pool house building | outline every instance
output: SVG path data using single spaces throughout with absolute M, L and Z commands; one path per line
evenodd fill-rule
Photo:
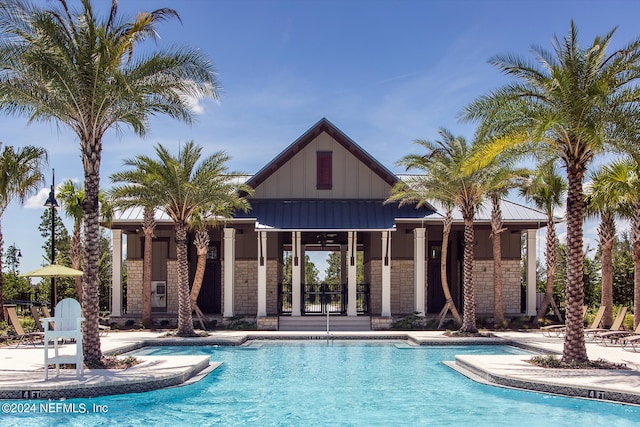
M 445 304 L 440 278 L 440 255 L 444 212 L 437 204 L 420 207 L 385 202 L 393 186 L 401 179 L 325 118 L 321 119 L 245 182 L 255 191 L 250 200 L 251 210 L 209 229 L 210 241 L 203 284 L 198 297 L 198 306 L 208 319 L 222 322 L 238 318 L 255 321 L 259 330 L 324 330 L 329 312 L 332 330 L 387 330 L 395 319 L 414 314 L 436 317 Z M 505 231 L 501 233 L 504 307 L 506 316 L 535 315 L 536 231 L 547 222 L 544 213 L 503 199 L 502 208 Z M 143 253 L 142 208 L 119 212 L 110 226 L 113 238 L 112 320 L 140 319 L 142 310 Z M 151 300 L 154 320 L 174 323 L 178 313 L 176 247 L 172 221 L 158 209 L 152 253 L 153 262 Z M 490 234 L 490 208 L 487 204 L 476 215 L 474 281 L 477 316 L 493 317 L 493 264 Z M 463 223 L 459 213 L 455 212 L 447 256 L 448 281 L 455 304 L 462 311 L 462 261 Z M 305 266 L 317 251 L 331 255 L 335 269 L 331 282 L 306 283 Z M 195 245 L 189 244 L 190 280 L 194 277 L 197 257 Z M 123 292 L 122 262 L 126 262 L 127 281 Z

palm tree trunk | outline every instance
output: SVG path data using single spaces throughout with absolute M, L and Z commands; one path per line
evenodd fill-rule
M 190 296 L 192 306 L 193 310 L 197 304 L 197 300 L 203 281 L 206 265 L 206 256 L 210 240 L 208 233 L 206 229 L 201 229 L 196 232 L 196 236 L 194 241 L 197 251 L 197 262 L 196 271 Z
M 631 220 L 631 227 L 632 249 L 634 264 L 634 328 L 637 328 L 640 321 L 640 244 L 640 202 L 636 202 L 634 208 Z
M 83 332 L 84 350 L 85 360 L 99 362 L 102 358 L 98 319 L 99 313 L 98 274 L 99 246 L 99 211 L 98 196 L 100 184 L 99 170 L 101 145 L 98 140 L 89 138 L 83 146 L 83 159 L 85 174 L 85 198 L 83 207 L 84 215 L 84 230 L 85 236 L 84 255 L 85 265 L 83 279 L 83 301 L 82 306 L 85 319 Z
M 463 294 L 464 300 L 462 328 L 459 331 L 467 333 L 476 333 L 477 331 L 475 312 L 475 295 L 473 275 L 474 257 L 474 231 L 473 227 L 474 219 L 474 210 L 472 206 L 463 211 L 464 227 L 464 240 L 463 263 Z
M 546 278 L 545 296 L 536 316 L 536 323 L 542 322 L 548 309 L 552 302 L 557 261 L 557 239 L 554 220 L 552 214 L 548 214 L 547 224 L 546 250 L 545 254 L 547 271 Z
M 499 326 L 504 322 L 503 283 L 501 256 L 501 246 L 502 218 L 499 197 L 492 197 L 492 202 L 491 225 L 492 229 L 491 234 L 492 241 L 493 263 L 494 295 L 494 325 Z
M 598 233 L 600 241 L 601 249 L 602 288 L 601 303 L 605 308 L 604 316 L 602 320 L 604 328 L 609 328 L 613 322 L 613 264 L 612 257 L 613 245 L 615 238 L 616 230 L 614 218 L 611 213 L 603 213 L 601 216 L 601 222 L 598 229 Z
M 441 284 L 445 298 L 446 306 L 451 312 L 457 325 L 462 325 L 462 320 L 458 311 L 453 301 L 450 290 L 447 278 L 447 263 L 449 239 L 451 227 L 453 220 L 451 210 L 448 209 L 444 220 L 443 231 L 443 235 L 441 249 L 441 260 L 440 264 L 441 276 Z M 447 312 L 445 311 L 441 320 L 440 321 L 441 325 Z
M 566 320 L 566 329 L 562 360 L 569 363 L 574 362 L 583 363 L 588 361 L 584 335 L 583 311 L 584 297 L 583 268 L 583 238 L 584 198 L 582 186 L 585 168 L 576 161 L 567 163 L 568 190 L 567 197 L 567 275 L 566 298 L 567 311 Z
M 72 267 L 79 270 L 81 269 L 82 248 L 81 241 L 81 220 L 79 220 L 74 223 L 73 235 L 71 241 L 71 246 L 70 255 Z M 83 300 L 82 276 L 74 277 L 75 285 L 78 299 L 81 303 Z
M 142 317 L 141 321 L 144 326 L 149 328 L 153 327 L 152 315 L 151 298 L 152 267 L 153 257 L 153 238 L 155 225 L 154 214 L 154 210 L 145 207 L 143 213 L 144 250 L 143 263 L 143 283 L 142 294 L 143 298 L 142 313 Z
M 183 221 L 176 223 L 176 245 L 178 269 L 178 329 L 177 334 L 180 336 L 194 336 L 195 332 L 193 328 L 192 311 L 189 292 L 188 269 L 187 246 L 187 234 L 186 225 Z

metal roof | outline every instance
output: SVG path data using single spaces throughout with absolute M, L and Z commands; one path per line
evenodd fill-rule
M 143 207 L 137 207 L 133 208 L 129 208 L 124 210 L 115 210 L 113 217 L 113 222 L 118 223 L 141 223 L 144 217 L 142 212 L 144 211 Z M 171 218 L 167 214 L 162 208 L 157 208 L 155 211 L 155 222 L 172 222 Z
M 539 224 L 540 228 L 546 226 L 546 213 L 509 200 L 503 199 L 501 201 L 502 219 L 504 223 L 516 223 Z M 491 203 L 487 199 L 477 211 L 474 219 L 474 223 L 485 222 L 490 222 L 491 218 Z M 438 201 L 429 201 L 439 214 L 433 216 L 428 219 L 430 221 L 441 221 L 444 216 L 446 211 Z M 463 220 L 460 210 L 454 207 L 453 214 L 454 222 L 462 222 Z
M 270 230 L 380 230 L 393 229 L 397 219 L 424 219 L 435 212 L 427 207 L 404 206 L 400 207 L 397 203 L 384 204 L 384 200 L 347 200 L 337 199 L 315 200 L 292 200 L 254 199 L 250 201 L 252 208 L 249 213 L 237 213 L 235 219 L 257 219 L 256 229 Z

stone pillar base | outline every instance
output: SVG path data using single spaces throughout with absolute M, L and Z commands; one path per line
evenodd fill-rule
M 278 331 L 278 316 L 260 316 L 256 318 L 257 328 L 259 330 Z
M 375 331 L 376 330 L 388 330 L 390 329 L 393 322 L 393 318 L 391 317 L 373 317 L 372 315 L 371 320 L 371 329 Z

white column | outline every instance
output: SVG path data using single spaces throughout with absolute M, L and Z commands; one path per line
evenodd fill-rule
M 347 295 L 348 299 L 347 312 L 347 316 L 357 316 L 357 234 L 354 230 L 353 232 L 348 232 L 348 238 L 347 257 L 346 261 L 347 267 L 347 282 L 348 290 Z
M 258 306 L 257 317 L 263 317 L 267 315 L 266 303 L 267 297 L 267 232 L 258 232 L 258 287 Z
M 122 253 L 122 230 L 112 230 L 112 248 L 113 253 L 112 264 L 112 293 L 111 316 L 118 317 L 122 315 L 122 264 L 123 260 Z
M 536 260 L 537 256 L 536 252 L 537 248 L 536 241 L 537 230 L 533 229 L 526 230 L 527 238 L 527 272 L 526 281 L 527 285 L 526 296 L 526 316 L 536 316 Z
M 224 284 L 223 282 L 224 290 L 223 317 L 234 317 L 234 293 L 235 259 L 235 236 L 236 230 L 233 228 L 224 228 L 223 232 L 224 244 Z
M 382 304 L 381 317 L 391 317 L 391 231 L 383 231 L 382 234 Z
M 301 232 L 292 232 L 292 255 L 293 259 L 292 268 L 292 316 L 301 316 L 301 294 L 302 272 L 304 258 L 302 253 L 301 242 Z
M 415 304 L 414 311 L 421 315 L 425 315 L 425 295 L 426 291 L 425 262 L 425 228 L 416 228 L 414 231 L 414 302 Z

